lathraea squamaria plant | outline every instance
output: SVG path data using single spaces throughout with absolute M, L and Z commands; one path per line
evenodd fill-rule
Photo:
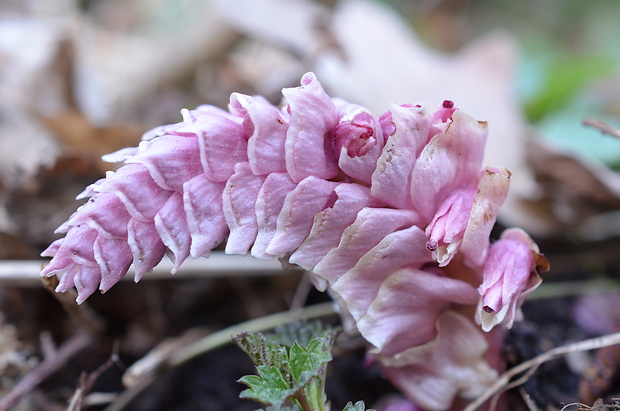
M 429 410 L 448 410 L 456 397 L 475 398 L 497 377 L 497 370 L 487 361 L 489 344 L 484 333 L 498 324 L 509 326 L 520 316 L 520 303 L 541 281 L 537 271 L 543 258 L 525 231 L 510 228 L 491 247 L 489 236 L 509 187 L 510 173 L 501 167 L 481 167 L 488 124 L 475 120 L 446 100 L 437 108 L 408 104 L 391 106 L 380 118 L 361 106 L 328 96 L 313 73 L 304 74 L 300 87 L 284 89 L 285 107 L 277 108 L 262 97 L 232 93 L 227 111 L 209 105 L 182 111 L 183 121 L 146 132 L 138 146 L 107 155 L 105 160 L 125 164 L 87 188 L 79 197 L 91 198 L 56 231 L 66 234 L 41 254 L 53 258 L 41 275 L 61 277 L 57 292 L 77 288 L 79 304 L 98 289 L 105 292 L 118 282 L 133 264 L 137 282 L 168 253 L 176 269 L 189 257 L 209 256 L 210 251 L 224 242 L 226 254 L 250 254 L 258 259 L 283 259 L 307 269 L 319 290 L 330 290 L 347 321 L 370 343 L 370 351 L 392 381 L 414 402 Z

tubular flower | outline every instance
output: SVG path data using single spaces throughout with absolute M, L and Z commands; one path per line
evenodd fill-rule
M 330 289 L 342 312 L 371 344 L 373 353 L 389 375 L 410 399 L 424 405 L 425 390 L 416 388 L 418 380 L 427 378 L 441 400 L 425 406 L 431 409 L 446 409 L 456 395 L 473 396 L 494 371 L 484 364 L 485 345 L 483 336 L 470 330 L 475 320 L 456 313 L 464 306 L 483 306 L 482 325 L 487 330 L 489 308 L 509 319 L 533 283 L 519 271 L 510 271 L 500 264 L 496 254 L 506 254 L 515 249 L 525 255 L 511 231 L 489 251 L 489 234 L 508 189 L 510 173 L 505 169 L 481 167 L 487 131 L 486 123 L 476 121 L 445 100 L 436 110 L 418 105 L 395 105 L 378 117 L 363 107 L 328 96 L 312 72 L 302 77 L 301 86 L 282 90 L 287 104 L 280 110 L 261 97 L 233 93 L 227 111 L 208 106 L 182 111 L 183 121 L 148 131 L 138 146 L 104 156 L 107 161 L 126 163 L 86 189 L 81 196 L 91 198 L 56 231 L 67 234 L 42 253 L 53 258 L 41 274 L 62 276 L 57 291 L 77 288 L 79 304 L 99 288 L 103 293 L 116 284 L 133 263 L 136 282 L 167 255 L 173 260 L 175 272 L 188 257 L 208 256 L 215 247 L 225 243 L 226 254 L 247 254 L 263 259 L 287 259 L 309 271 L 318 289 Z M 418 363 L 425 352 L 437 359 L 439 377 Z M 449 343 L 455 339 L 470 338 L 471 345 Z M 448 376 L 451 365 L 460 371 L 455 377 Z
M 516 228 L 504 231 L 501 237 L 491 248 L 483 270 L 483 281 L 478 290 L 482 298 L 479 305 L 477 321 L 482 325 L 483 330 L 488 331 L 500 323 L 505 323 L 508 327 L 512 326 L 513 321 L 522 317 L 520 306 L 528 295 L 542 283 L 539 273 L 547 270 L 548 263 L 540 253 L 538 247 L 524 231 Z

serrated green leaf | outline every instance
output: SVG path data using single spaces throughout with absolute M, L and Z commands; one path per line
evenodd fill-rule
M 308 344 L 312 339 L 326 337 L 331 334 L 335 334 L 335 330 L 330 326 L 325 325 L 322 321 L 313 321 L 301 320 L 299 321 L 285 324 L 276 328 L 275 333 L 268 336 L 271 341 L 278 343 L 290 348 L 296 341 L 301 347 L 307 347 Z
M 284 402 L 296 393 L 296 389 L 291 388 L 288 382 L 277 367 L 273 366 L 269 367 L 261 365 L 257 367 L 259 376 L 253 375 L 245 376 L 237 381 L 250 387 L 240 394 L 240 398 L 251 399 L 269 405 L 276 407 L 281 407 Z
M 363 401 L 359 401 L 354 404 L 352 402 L 348 402 L 343 411 L 366 411 L 365 403 Z M 368 411 L 375 411 L 373 410 L 369 409 Z
M 292 405 L 294 406 L 275 407 L 270 406 L 264 411 L 301 411 L 301 408 L 297 405 Z
M 324 365 L 328 362 L 332 360 L 332 356 L 329 351 L 329 347 L 326 347 L 326 338 L 317 338 L 310 341 L 306 350 L 296 342 L 291 346 L 289 354 L 289 365 L 292 377 L 295 383 L 299 385 L 303 385 L 313 377 L 322 376 L 325 368 Z
M 233 336 L 232 339 L 252 360 L 256 366 L 263 365 L 269 367 L 274 366 L 280 369 L 287 363 L 287 351 L 285 347 L 268 339 L 261 333 L 254 334 L 247 332 L 243 332 L 243 333 Z

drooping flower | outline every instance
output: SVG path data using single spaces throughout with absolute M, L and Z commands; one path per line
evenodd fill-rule
M 498 324 L 503 323 L 508 327 L 512 326 L 514 319 L 519 320 L 522 316 L 520 307 L 527 296 L 543 282 L 538 274 L 547 270 L 548 263 L 540 253 L 538 247 L 523 230 L 516 228 L 505 230 L 500 239 L 492 245 L 483 270 L 483 281 L 478 290 L 482 297 L 479 304 L 478 315 L 478 320 L 484 331 L 489 331 Z
M 397 355 L 383 357 L 377 356 L 383 370 L 399 389 L 413 397 L 417 405 L 432 411 L 449 409 L 454 397 L 458 394 L 467 399 L 475 399 L 498 378 L 497 370 L 492 369 L 484 358 L 488 346 L 483 334 L 465 316 L 448 309 L 437 317 L 437 337 L 431 341 L 411 348 Z
M 209 106 L 182 111 L 183 121 L 147 132 L 137 148 L 124 149 L 105 157 L 109 160 L 126 164 L 86 189 L 82 196 L 91 198 L 57 230 L 67 236 L 53 243 L 42 255 L 53 257 L 41 274 L 62 276 L 57 292 L 76 286 L 80 303 L 99 288 L 103 293 L 119 281 L 133 263 L 137 282 L 168 253 L 176 271 L 187 257 L 209 256 L 212 249 L 224 243 L 226 254 L 250 254 L 261 259 L 285 258 L 309 271 L 318 289 L 330 289 L 342 312 L 367 340 L 387 373 L 409 398 L 424 406 L 425 387 L 435 387 L 438 399 L 432 409 L 446 409 L 456 395 L 472 396 L 492 373 L 482 358 L 486 349 L 483 337 L 473 327 L 474 320 L 456 312 L 479 304 L 478 288 L 485 308 L 499 311 L 508 321 L 532 286 L 528 280 L 524 286 L 521 271 L 512 274 L 496 257 L 513 251 L 523 254 L 520 240 L 509 232 L 489 250 L 489 235 L 508 189 L 510 173 L 502 168 L 481 167 L 487 126 L 462 112 L 449 100 L 436 109 L 410 104 L 395 106 L 379 117 L 364 108 L 327 95 L 312 72 L 301 79 L 301 86 L 282 90 L 287 103 L 281 110 L 262 97 L 233 93 L 227 111 Z M 438 368 L 433 373 L 419 363 L 423 355 L 430 355 Z M 461 337 L 469 340 L 462 349 L 452 344 Z M 483 312 L 482 321 L 485 331 L 492 321 Z M 450 366 L 459 371 L 455 377 L 447 376 Z M 517 293 L 501 293 L 505 288 Z

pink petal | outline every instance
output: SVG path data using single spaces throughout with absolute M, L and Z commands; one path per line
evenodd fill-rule
M 387 377 L 408 397 L 424 408 L 431 410 L 448 410 L 457 395 L 471 400 L 482 394 L 497 378 L 497 372 L 490 367 L 484 358 L 488 345 L 480 330 L 465 317 L 450 309 L 441 314 L 437 321 L 438 335 L 434 340 L 395 356 L 378 356 Z
M 225 250 L 226 254 L 246 254 L 256 238 L 258 228 L 255 207 L 260 189 L 265 179 L 265 176 L 258 176 L 253 174 L 247 162 L 236 164 L 234 173 L 227 182 L 222 197 L 224 214 L 230 233 Z
M 286 171 L 285 154 L 284 149 L 288 126 L 288 122 L 277 108 L 269 103 L 263 96 L 252 97 L 237 93 L 232 93 L 230 100 L 230 104 L 233 109 L 246 117 L 251 129 L 251 134 L 248 141 L 247 153 L 250 166 L 254 174 L 259 175 Z
M 65 238 L 60 241 L 55 242 L 41 255 L 48 256 L 53 256 L 53 258 L 47 266 L 42 270 L 41 275 L 48 276 L 64 273 L 71 264 L 70 261 L 74 264 L 94 267 L 98 267 L 93 250 L 93 244 L 98 235 L 97 231 L 86 225 L 80 225 L 71 228 Z
M 161 208 L 154 218 L 155 226 L 160 237 L 164 245 L 172 252 L 174 266 L 172 273 L 174 274 L 189 255 L 191 242 L 191 238 L 183 205 L 183 197 L 181 193 L 175 192 Z
M 63 292 L 67 291 L 72 288 L 75 287 L 74 279 L 75 275 L 69 269 L 69 271 L 62 275 L 58 284 L 55 290 L 57 292 Z M 75 265 L 73 265 L 71 269 L 76 270 L 79 266 Z
M 334 189 L 337 199 L 333 206 L 325 209 L 316 215 L 309 235 L 294 253 L 289 257 L 289 262 L 299 265 L 307 270 L 313 270 L 318 263 L 322 260 L 331 249 L 337 247 L 345 229 L 355 222 L 358 212 L 367 207 L 376 207 L 382 204 L 371 196 L 369 188 L 358 184 L 342 183 Z
M 437 336 L 436 321 L 439 314 L 453 303 L 475 305 L 478 299 L 478 295 L 476 289 L 468 283 L 433 273 L 410 268 L 404 268 L 389 275 L 382 283 L 376 297 L 365 314 L 357 323 L 360 333 L 384 355 L 393 355 L 415 346 L 427 343 Z
M 294 190 L 297 185 L 290 178 L 287 173 L 273 173 L 268 175 L 259 192 L 255 208 L 257 220 L 257 236 L 251 251 L 253 257 L 264 259 L 273 259 L 273 255 L 266 253 L 266 250 L 276 233 L 278 217 L 282 210 L 287 195 Z
M 335 130 L 336 148 L 335 152 L 339 155 L 338 165 L 349 177 L 370 185 L 372 175 L 385 143 L 383 133 L 378 119 L 366 109 L 360 106 L 352 104 L 347 104 L 340 108 L 341 118 Z
M 336 176 L 338 172 L 333 144 L 333 133 L 338 120 L 337 110 L 332 100 L 325 92 L 313 73 L 306 73 L 302 78 L 300 87 L 284 89 L 282 92 L 288 103 L 291 116 L 285 146 L 286 169 L 294 182 L 299 182 L 309 176 L 313 176 L 323 179 L 328 179 Z
M 382 283 L 387 276 L 400 268 L 410 266 L 420 267 L 424 263 L 432 261 L 430 254 L 425 247 L 427 236 L 418 226 L 411 227 L 387 234 L 380 242 L 361 257 L 354 267 L 338 278 L 332 285 L 332 290 L 345 302 L 347 309 L 357 321 L 367 312 L 368 308 L 377 295 Z
M 311 230 L 315 216 L 324 209 L 331 206 L 335 200 L 334 189 L 338 183 L 327 181 L 312 176 L 306 178 L 299 183 L 296 188 L 287 195 L 277 221 L 276 232 L 265 253 L 281 257 L 293 253 L 307 237 Z
M 478 186 L 478 190 L 473 200 L 473 204 L 471 212 L 463 238 L 461 250 L 470 265 L 477 268 L 481 268 L 486 258 L 489 247 L 489 237 L 496 220 L 497 215 L 501 206 L 506 198 L 510 183 L 510 172 L 505 169 L 499 169 L 485 168 L 483 176 Z
M 440 267 L 446 266 L 452 259 L 459 249 L 470 217 L 474 194 L 474 190 L 465 190 L 461 189 L 454 192 L 448 197 L 444 201 L 439 207 L 433 219 L 427 227 L 425 232 L 430 237 L 425 247 L 432 252 L 433 259 L 437 261 Z
M 132 251 L 134 268 L 135 270 L 134 281 L 137 282 L 147 273 L 151 271 L 162 259 L 165 254 L 165 247 L 158 233 L 154 222 L 145 223 L 138 220 L 132 219 L 128 225 L 128 237 L 127 242 Z
M 127 160 L 127 163 L 136 163 L 143 164 L 149 171 L 151 176 L 156 183 L 163 188 L 168 190 L 181 191 L 184 182 L 203 172 L 200 160 L 200 150 L 198 140 L 194 137 L 189 137 L 169 136 L 170 135 L 156 138 L 150 141 L 144 141 L 140 143 L 140 152 L 133 157 Z
M 504 323 L 507 328 L 511 327 L 515 319 L 519 320 L 521 315 L 520 307 L 527 295 L 537 288 L 542 281 L 537 271 L 537 261 L 540 257 L 538 247 L 524 231 L 520 229 L 513 228 L 504 231 L 500 239 L 490 249 L 483 271 L 483 281 L 478 290 L 482 297 L 477 314 L 477 319 L 484 331 L 489 331 L 497 324 Z
M 374 247 L 387 235 L 395 231 L 411 225 L 415 222 L 416 216 L 412 210 L 400 210 L 384 208 L 364 208 L 358 214 L 354 223 L 345 229 L 338 247 L 333 249 L 315 266 L 313 273 L 332 284 L 346 272 L 355 266 L 361 257 Z
M 45 276 L 50 277 L 56 275 L 64 275 L 73 268 L 77 264 L 71 258 L 67 257 L 61 257 L 59 256 L 52 259 L 43 269 L 40 276 Z
M 70 228 L 81 224 L 85 224 L 99 232 L 99 234 L 107 238 L 124 238 L 127 234 L 127 227 L 130 217 L 123 203 L 116 195 L 109 193 L 99 193 L 90 199 L 83 205 L 70 217 L 68 221 L 61 225 L 55 232 L 67 232 Z
M 124 148 L 116 151 L 112 153 L 106 154 L 102 156 L 102 160 L 106 162 L 112 163 L 116 163 L 125 161 L 131 158 L 140 152 L 138 147 L 127 147 L 129 148 Z
M 54 257 L 58 252 L 64 240 L 64 238 L 60 238 L 51 243 L 41 254 L 42 257 Z
M 456 111 L 453 116 L 453 120 L 445 133 L 434 136 L 422 151 L 411 174 L 411 200 L 423 219 L 430 222 L 434 215 L 437 207 L 452 193 L 457 189 L 474 188 L 478 183 L 487 132 L 487 124 L 483 122 L 478 122 L 461 111 Z
M 83 302 L 96 291 L 100 284 L 101 278 L 101 272 L 99 267 L 77 266 L 74 272 L 70 273 L 73 277 L 73 281 L 78 293 L 76 301 L 79 305 Z
M 98 236 L 93 245 L 93 248 L 96 260 L 100 267 L 101 282 L 99 287 L 102 292 L 106 292 L 114 285 L 126 274 L 133 259 L 131 249 L 127 243 L 126 239 L 108 239 L 102 236 Z
M 140 164 L 127 164 L 119 169 L 117 172 L 108 172 L 105 181 L 94 188 L 95 191 L 115 194 L 122 201 L 130 215 L 134 218 L 144 222 L 152 221 L 155 215 L 167 200 L 172 192 L 164 189 L 155 183 L 146 167 Z
M 209 109 L 203 111 L 197 110 L 191 111 L 183 109 L 182 112 L 186 125 L 178 131 L 196 135 L 200 146 L 200 159 L 205 173 L 210 180 L 217 182 L 225 182 L 233 174 L 235 165 L 238 163 L 247 161 L 247 141 L 245 137 L 243 127 L 239 122 L 232 120 L 228 114 L 222 111 Z
M 392 119 L 395 126 L 395 132 L 387 140 L 380 156 L 375 170 L 372 175 L 372 192 L 374 196 L 397 208 L 411 208 L 412 202 L 417 200 L 411 197 L 410 189 L 411 181 L 411 174 L 419 154 L 424 146 L 428 141 L 428 136 L 431 123 L 431 116 L 424 107 L 407 107 L 392 105 L 391 111 Z
M 224 241 L 229 231 L 224 214 L 222 203 L 222 194 L 225 187 L 225 183 L 218 183 L 209 180 L 205 174 L 201 174 L 184 183 L 183 188 L 183 202 L 187 220 L 188 227 L 191 235 L 191 245 L 190 252 L 191 256 L 195 258 L 199 256 L 209 256 L 211 250 Z
M 79 200 L 92 197 L 93 196 L 97 194 L 97 192 L 94 188 L 98 187 L 106 181 L 106 178 L 102 178 L 93 183 L 86 187 L 81 193 L 76 196 L 76 199 Z
M 178 135 L 177 130 L 181 129 L 184 125 L 183 121 L 178 123 L 163 125 L 154 128 L 144 133 L 141 138 L 142 141 L 147 141 L 166 135 Z

